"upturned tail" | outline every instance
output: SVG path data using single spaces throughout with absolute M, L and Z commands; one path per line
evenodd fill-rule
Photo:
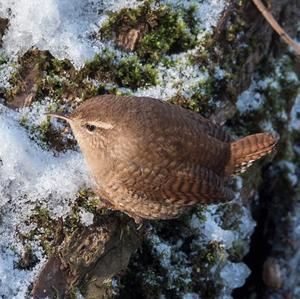
M 230 148 L 231 156 L 228 164 L 225 169 L 225 174 L 228 176 L 232 176 L 237 175 L 244 172 L 254 161 L 259 159 L 267 154 L 272 152 L 276 144 L 278 139 L 273 135 L 269 133 L 259 133 L 242 138 L 236 141 L 230 143 Z

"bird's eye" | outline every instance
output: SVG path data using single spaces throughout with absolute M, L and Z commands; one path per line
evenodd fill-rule
M 87 124 L 85 124 L 85 128 L 90 132 L 91 132 L 95 131 L 96 127 L 95 125 Z

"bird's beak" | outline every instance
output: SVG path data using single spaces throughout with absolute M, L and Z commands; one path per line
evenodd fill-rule
M 71 120 L 70 118 L 62 113 L 45 113 L 46 116 L 54 117 L 62 119 L 68 122 L 72 121 Z

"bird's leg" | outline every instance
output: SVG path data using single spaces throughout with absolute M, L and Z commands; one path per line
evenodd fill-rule
M 110 209 L 114 209 L 114 205 L 109 201 L 103 197 L 101 196 L 100 195 L 100 200 L 103 206 L 103 208 Z
M 143 226 L 144 222 L 142 218 L 140 217 L 135 217 L 134 220 L 137 225 L 138 225 L 137 230 L 140 230 Z
M 145 220 L 141 217 L 131 212 L 124 211 L 124 213 L 125 213 L 132 218 L 133 218 L 137 226 L 137 230 L 139 230 L 143 227 L 144 221 Z

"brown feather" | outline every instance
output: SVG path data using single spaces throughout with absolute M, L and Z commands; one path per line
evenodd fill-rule
M 150 219 L 166 219 L 178 217 L 182 213 L 198 203 L 210 203 L 232 200 L 233 192 L 225 184 L 226 174 L 235 172 L 243 165 L 263 155 L 272 149 L 272 143 L 268 134 L 260 136 L 250 137 L 231 143 L 230 138 L 221 127 L 198 114 L 175 105 L 151 98 L 145 98 L 105 95 L 88 100 L 77 108 L 69 117 L 70 124 L 97 185 L 97 191 L 115 209 L 120 210 L 136 218 L 140 217 Z M 87 129 L 91 127 L 95 129 L 91 132 Z
M 226 175 L 237 175 L 245 171 L 255 161 L 259 159 L 269 153 L 271 153 L 277 142 L 277 138 L 273 135 L 269 133 L 260 133 L 258 134 L 254 134 L 240 139 L 231 143 L 231 157 L 225 171 Z

